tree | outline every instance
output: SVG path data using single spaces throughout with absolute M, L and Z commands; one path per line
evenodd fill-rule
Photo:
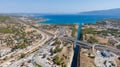
M 120 57 L 117 58 L 120 60 Z
M 24 58 L 25 56 L 25 54 L 23 52 L 20 57 L 20 58 Z
M 43 58 L 47 57 L 46 56 L 46 54 L 43 54 Z
M 118 48 L 116 49 L 120 49 L 120 45 L 115 46 Z
M 56 64 L 59 65 L 64 64 L 63 59 L 62 59 L 56 55 L 56 56 L 53 57 L 53 61 L 55 65 Z
M 51 55 L 53 55 L 54 52 L 52 48 L 50 50 Z
M 42 67 L 39 63 L 38 65 L 35 61 L 35 65 L 38 67 Z

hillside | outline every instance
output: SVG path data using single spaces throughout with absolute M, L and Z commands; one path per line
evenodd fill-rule
M 78 14 L 83 15 L 120 15 L 120 8 L 116 8 L 116 9 L 103 10 L 90 11 L 85 12 L 81 12 Z

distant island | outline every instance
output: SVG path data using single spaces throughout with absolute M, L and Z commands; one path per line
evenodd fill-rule
M 117 9 L 113 9 L 103 10 L 99 10 L 93 11 L 81 12 L 78 14 L 83 15 L 120 15 L 120 8 L 115 8 Z

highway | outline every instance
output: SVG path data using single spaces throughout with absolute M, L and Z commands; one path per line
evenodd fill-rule
M 61 37 L 59 38 L 65 41 L 72 42 L 72 43 L 76 42 L 77 45 L 84 48 L 88 48 L 92 49 L 93 45 L 93 44 L 81 41 L 74 39 L 71 37 Z M 100 50 L 104 50 L 112 52 L 116 54 L 120 55 L 120 50 L 118 49 L 113 48 L 108 46 L 103 45 L 99 45 L 99 44 L 95 46 L 94 47 L 94 48 Z

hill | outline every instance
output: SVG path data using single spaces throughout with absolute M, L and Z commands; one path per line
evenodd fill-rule
M 85 12 L 81 12 L 78 14 L 83 15 L 120 15 L 120 8 L 116 8 L 116 9 L 103 10 L 90 11 Z

